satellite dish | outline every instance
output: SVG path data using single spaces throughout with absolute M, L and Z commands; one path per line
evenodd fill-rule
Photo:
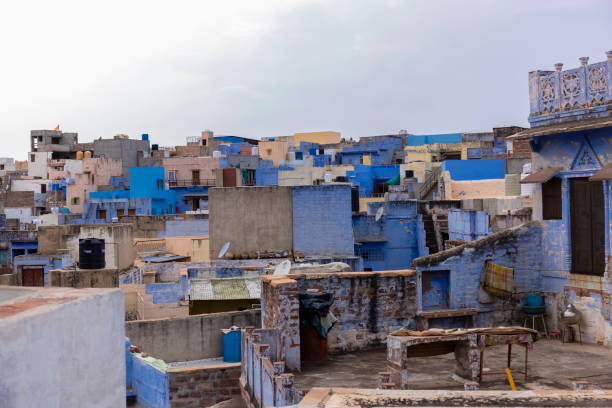
M 382 216 L 384 211 L 384 207 L 382 206 L 380 207 L 379 207 L 376 213 L 375 217 L 375 221 L 378 222 Z
M 217 259 L 218 258 L 223 258 L 228 250 L 230 246 L 230 242 L 226 242 L 223 246 L 219 252 Z
M 273 274 L 276 275 L 283 275 L 288 274 L 291 268 L 291 262 L 288 260 L 284 260 L 276 266 Z

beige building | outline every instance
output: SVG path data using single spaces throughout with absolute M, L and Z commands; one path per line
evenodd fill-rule
M 82 160 L 82 173 L 74 175 L 75 182 L 66 186 L 66 205 L 69 209 L 71 213 L 83 213 L 83 203 L 88 201 L 90 191 L 91 192 L 99 191 L 99 186 L 108 186 L 112 177 L 118 177 L 122 176 L 122 160 L 110 158 L 86 158 Z
M 267 160 L 272 160 L 274 164 L 274 167 L 278 167 L 280 161 L 287 160 L 288 151 L 289 145 L 287 141 L 281 140 L 274 140 L 272 141 L 260 141 L 258 147 L 259 158 Z
M 293 145 L 299 147 L 301 142 L 315 143 L 320 144 L 333 144 L 340 143 L 341 139 L 341 135 L 340 132 L 328 131 L 321 131 L 319 132 L 309 132 L 295 133 L 293 137 Z
M 164 158 L 162 163 L 165 170 L 166 179 L 171 187 L 175 186 L 202 185 L 214 185 L 215 176 L 214 169 L 219 168 L 219 159 L 212 157 L 172 157 L 168 158 Z

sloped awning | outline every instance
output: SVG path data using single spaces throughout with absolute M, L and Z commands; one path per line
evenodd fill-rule
M 535 172 L 529 175 L 520 181 L 521 184 L 538 183 L 545 183 L 560 172 L 564 168 L 560 167 L 546 167 Z
M 612 180 L 612 163 L 609 163 L 602 167 L 599 171 L 589 178 L 589 181 L 595 181 Z
M 260 299 L 261 295 L 261 282 L 259 277 L 254 278 L 219 278 L 213 279 L 191 279 L 189 283 L 188 295 L 190 300 L 225 300 L 248 299 Z

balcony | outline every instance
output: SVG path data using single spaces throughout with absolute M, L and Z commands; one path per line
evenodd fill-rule
M 168 180 L 169 187 L 172 188 L 178 187 L 199 186 L 205 186 L 214 187 L 216 184 L 216 179 L 191 179 L 187 180 Z
M 593 64 L 588 64 L 588 57 L 580 58 L 581 67 L 563 71 L 561 63 L 555 64 L 555 71 L 534 71 L 529 73 L 530 103 L 530 110 L 529 121 L 532 127 L 586 118 L 609 116 L 612 103 L 612 51 L 606 52 L 607 60 Z

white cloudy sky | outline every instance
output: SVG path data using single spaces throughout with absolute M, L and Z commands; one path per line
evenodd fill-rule
M 81 142 L 125 132 L 134 137 L 146 131 L 154 141 L 163 145 L 182 144 L 186 137 L 209 127 L 219 134 L 231 134 L 257 138 L 313 130 L 336 130 L 349 137 L 391 133 L 403 129 L 416 134 L 462 131 L 488 131 L 492 126 L 525 125 L 528 112 L 527 71 L 552 68 L 555 62 L 563 62 L 567 68 L 579 66 L 578 56 L 590 56 L 592 62 L 605 60 L 605 51 L 612 49 L 612 1 L 494 1 L 332 0 L 161 1 L 113 0 L 99 1 L 17 1 L 0 2 L 0 156 L 26 157 L 29 129 L 52 128 L 59 123 L 63 130 L 79 132 Z

